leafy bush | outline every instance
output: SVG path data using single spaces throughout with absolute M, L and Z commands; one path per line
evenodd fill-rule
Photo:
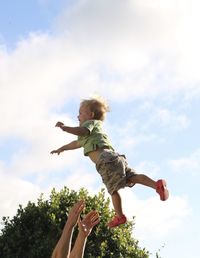
M 88 192 L 82 188 L 78 193 L 65 187 L 60 192 L 56 192 L 54 188 L 52 191 L 49 200 L 44 200 L 43 195 L 38 199 L 37 204 L 29 202 L 25 208 L 20 205 L 16 215 L 12 219 L 4 217 L 3 219 L 4 225 L 0 237 L 0 257 L 5 258 L 50 258 L 54 247 L 60 236 L 66 221 L 69 209 L 80 199 L 84 199 L 86 203 L 86 207 L 82 215 L 86 214 L 91 210 L 96 209 L 100 215 L 101 221 L 93 230 L 87 241 L 84 258 L 100 258 L 104 257 L 111 258 L 145 258 L 149 257 L 149 252 L 139 247 L 137 241 L 132 236 L 133 223 L 134 219 L 126 224 L 114 229 L 108 229 L 106 225 L 108 220 L 113 216 L 113 211 L 110 211 L 109 206 L 109 199 L 105 199 L 105 193 L 103 189 L 96 196 L 89 196 Z M 72 246 L 78 232 L 76 227 L 73 237 Z

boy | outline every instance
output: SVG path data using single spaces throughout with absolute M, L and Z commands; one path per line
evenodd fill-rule
M 168 199 L 169 193 L 167 189 L 165 180 L 159 179 L 161 180 L 156 181 L 143 174 L 137 174 L 135 170 L 129 167 L 125 156 L 115 152 L 109 139 L 102 129 L 102 123 L 109 108 L 105 101 L 100 98 L 90 98 L 92 99 L 83 100 L 80 105 L 78 118 L 79 122 L 79 127 L 72 127 L 66 126 L 61 122 L 57 122 L 56 127 L 60 127 L 64 131 L 78 136 L 78 139 L 57 149 L 52 151 L 51 154 L 57 153 L 58 155 L 63 151 L 75 149 L 82 147 L 84 148 L 84 155 L 89 157 L 95 164 L 98 172 L 101 176 L 104 183 L 111 197 L 116 214 L 112 220 L 108 223 L 108 227 L 112 228 L 120 225 L 126 223 L 127 219 L 123 212 L 122 207 L 121 198 L 118 190 L 127 186 L 131 187 L 138 183 L 153 188 L 160 195 L 160 199 L 164 201 Z

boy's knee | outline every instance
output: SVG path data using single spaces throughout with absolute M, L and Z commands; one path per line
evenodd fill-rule
M 135 184 L 136 183 L 135 178 L 136 176 L 135 175 L 127 179 L 126 185 L 129 187 L 133 187 Z

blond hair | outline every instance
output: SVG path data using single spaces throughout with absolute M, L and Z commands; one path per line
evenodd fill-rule
M 102 97 L 97 96 L 89 99 L 85 99 L 81 101 L 80 106 L 88 107 L 90 110 L 90 111 L 94 113 L 94 119 L 103 121 L 105 119 L 106 113 L 110 111 L 110 109 L 107 103 Z

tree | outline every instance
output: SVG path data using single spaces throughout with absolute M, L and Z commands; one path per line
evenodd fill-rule
M 149 252 L 144 249 L 141 249 L 138 245 L 138 241 L 132 237 L 132 231 L 134 223 L 134 219 L 126 224 L 114 229 L 108 229 L 106 225 L 108 220 L 113 216 L 113 211 L 110 211 L 109 206 L 109 198 L 105 199 L 105 193 L 103 189 L 96 196 L 90 196 L 86 190 L 82 189 L 78 192 L 70 190 L 65 186 L 60 192 L 56 192 L 54 188 L 52 191 L 49 200 L 45 200 L 42 194 L 36 204 L 30 201 L 25 208 L 20 205 L 16 215 L 12 219 L 4 217 L 3 219 L 4 225 L 0 237 L 0 257 L 7 258 L 49 258 L 55 245 L 59 238 L 67 218 L 67 213 L 74 203 L 83 198 L 87 204 L 83 215 L 91 210 L 96 209 L 100 215 L 101 221 L 93 230 L 87 241 L 84 258 L 121 258 L 145 258 L 149 257 Z M 76 228 L 73 237 L 73 243 L 78 232 Z

